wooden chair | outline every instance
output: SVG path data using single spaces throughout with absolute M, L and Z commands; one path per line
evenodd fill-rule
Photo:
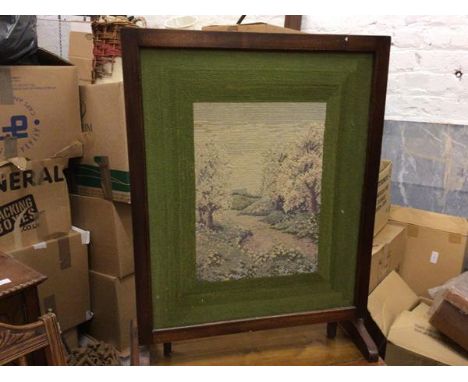
M 16 360 L 21 365 L 27 365 L 26 355 L 38 350 L 44 349 L 48 365 L 66 366 L 66 359 L 55 315 L 51 312 L 40 317 L 38 321 L 30 324 L 22 325 L 13 325 L 0 323 L 0 365 L 4 365 Z

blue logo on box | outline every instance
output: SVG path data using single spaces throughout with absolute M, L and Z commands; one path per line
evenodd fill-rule
M 10 136 L 17 139 L 24 138 L 28 138 L 28 117 L 25 115 L 15 115 L 10 118 L 10 125 L 2 127 L 2 131 L 5 135 L 0 136 L 0 141 L 5 139 L 6 136 Z M 37 126 L 41 123 L 37 118 L 32 123 Z
M 15 110 L 9 115 L 5 115 L 6 113 L 0 116 L 0 143 L 4 141 L 9 137 L 14 138 L 17 142 L 17 153 L 21 156 L 28 156 L 28 151 L 32 149 L 39 141 L 42 129 L 44 128 L 35 110 L 29 101 L 21 97 L 14 96 L 14 106 Z M 3 142 L 0 146 L 0 155 L 3 155 L 4 149 Z

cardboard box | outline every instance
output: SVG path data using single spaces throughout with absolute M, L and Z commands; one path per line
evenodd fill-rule
M 25 157 L 31 159 L 43 159 L 52 157 L 66 147 L 80 139 L 81 135 L 77 68 L 69 63 L 50 53 L 40 50 L 38 54 L 41 65 L 33 66 L 0 66 L 0 160 L 17 156 Z M 10 152 L 12 148 L 4 147 L 10 136 L 15 142 L 14 154 Z
M 7 251 L 22 248 L 43 240 L 57 233 L 68 233 L 71 228 L 71 216 L 68 189 L 63 170 L 67 165 L 68 160 L 64 158 L 57 158 L 42 160 L 28 161 L 22 158 L 14 158 L 0 163 L 0 250 Z
M 430 295 L 434 297 L 434 303 L 431 308 L 430 315 L 430 323 L 440 331 L 457 343 L 468 352 L 468 271 L 451 280 L 442 286 L 429 291 Z
M 130 204 L 130 183 L 126 129 L 123 84 L 119 83 L 111 83 L 80 86 L 80 92 L 82 111 L 82 123 L 84 150 L 83 157 L 79 160 L 78 164 L 73 166 L 73 172 L 77 189 L 72 191 L 81 195 L 103 197 Z
M 369 288 L 370 293 L 390 272 L 394 270 L 398 271 L 402 262 L 406 247 L 406 226 L 399 224 L 390 222 L 375 236 L 373 242 L 372 255 L 371 270 Z
M 94 57 L 93 52 L 94 46 L 92 33 L 88 33 L 73 31 L 71 31 L 69 35 L 69 61 L 77 67 L 78 71 L 78 77 L 80 84 L 90 84 L 94 81 L 93 68 Z
M 368 304 L 368 309 L 374 321 L 387 339 L 385 362 L 389 365 L 437 365 L 441 364 L 454 365 L 468 364 L 468 358 L 456 348 L 453 344 L 438 333 L 429 323 L 429 306 L 430 300 L 419 297 L 394 270 L 379 284 L 369 297 Z
M 11 256 L 48 277 L 46 281 L 38 286 L 41 314 L 51 311 L 56 314 L 61 330 L 65 331 L 86 321 L 90 316 L 90 305 L 87 246 L 86 237 L 79 232 L 73 231 L 66 234 L 58 235 L 53 239 L 37 243 L 31 246 L 7 252 Z
M 389 365 L 405 365 L 403 366 L 416 365 L 420 366 L 427 365 L 449 365 L 468 366 L 468 359 L 465 354 L 456 348 L 436 329 L 429 322 L 429 306 L 421 302 L 414 310 L 402 312 L 397 318 L 391 327 L 388 338 L 389 344 L 387 347 L 385 362 Z
M 390 214 L 390 221 L 406 224 L 407 228 L 406 232 L 407 240 L 406 250 L 400 271 L 401 276 L 415 292 L 419 295 L 428 297 L 428 289 L 441 285 L 451 278 L 461 273 L 467 247 L 468 223 L 466 219 L 432 212 L 397 206 L 392 206 Z
M 374 236 L 378 234 L 388 222 L 389 218 L 391 202 L 391 181 L 392 165 L 391 161 L 387 160 L 382 160 L 380 164 L 378 183 L 376 203 L 376 209 L 374 225 Z
M 89 249 L 90 257 L 90 269 L 98 272 L 107 274 L 121 278 L 134 273 L 133 245 L 131 207 L 130 205 L 119 203 L 114 203 L 105 199 L 75 195 L 71 195 L 72 215 L 73 224 L 91 232 L 91 241 Z
M 77 327 L 74 327 L 62 332 L 61 335 L 62 340 L 64 343 L 66 348 L 71 351 L 79 347 L 79 336 Z
M 368 309 L 374 321 L 382 332 L 385 337 L 388 337 L 390 328 L 395 320 L 401 312 L 414 308 L 420 300 L 414 292 L 395 271 L 392 271 L 375 289 L 369 296 L 368 301 Z
M 91 300 L 91 304 L 94 315 L 89 324 L 89 333 L 95 338 L 111 344 L 121 351 L 129 347 L 130 343 L 130 321 L 136 319 L 135 286 L 135 280 L 134 275 L 130 275 L 122 279 L 96 272 L 90 270 Z
M 264 23 L 249 23 L 245 24 L 225 25 L 213 25 L 201 27 L 203 31 L 227 31 L 234 32 L 232 31 L 241 32 L 245 32 L 268 33 L 280 33 L 297 34 L 301 34 L 306 33 L 297 30 Z

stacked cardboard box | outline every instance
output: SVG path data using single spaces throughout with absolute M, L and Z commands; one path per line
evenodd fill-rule
M 406 227 L 401 224 L 389 221 L 391 198 L 390 190 L 391 186 L 391 175 L 392 165 L 391 161 L 386 160 L 382 160 L 380 166 L 378 182 L 374 228 L 374 235 L 372 253 L 371 268 L 369 284 L 369 293 L 392 271 L 399 269 L 406 246 Z
M 380 164 L 378 183 L 376 203 L 376 207 L 374 227 L 374 237 L 384 228 L 387 223 L 389 219 L 391 200 L 391 195 L 390 191 L 391 187 L 392 162 L 388 160 L 382 160 Z
M 442 284 L 461 273 L 468 240 L 468 221 L 463 218 L 397 206 L 391 206 L 388 225 L 404 226 L 403 235 L 404 245 L 398 246 L 394 243 L 393 248 L 399 248 L 398 255 L 390 257 L 400 264 L 393 271 L 378 284 L 369 296 L 369 312 L 387 343 L 385 355 L 386 363 L 392 365 L 434 365 L 438 364 L 459 365 L 468 365 L 468 358 L 430 324 L 429 307 L 432 303 L 427 291 Z
M 130 321 L 136 318 L 135 292 L 132 235 L 131 206 L 123 203 L 116 203 L 100 198 L 75 195 L 71 195 L 73 223 L 91 231 L 91 240 L 89 252 L 90 260 L 91 304 L 94 316 L 89 325 L 89 332 L 93 337 L 110 343 L 120 350 L 126 349 L 129 345 L 129 335 Z
M 61 329 L 73 331 L 76 326 L 89 318 L 90 310 L 88 264 L 86 233 L 72 231 L 69 196 L 64 171 L 68 164 L 68 158 L 82 155 L 77 69 L 46 51 L 39 51 L 40 66 L 6 66 L 0 68 L 0 249 L 49 277 L 38 288 L 41 312 L 52 311 L 56 313 Z
M 122 82 L 99 83 L 91 84 L 89 80 L 88 71 L 92 54 L 92 40 L 87 33 L 74 33 L 70 38 L 70 51 L 74 56 L 69 58 L 73 61 L 80 59 L 85 69 L 81 75 L 80 96 L 83 139 L 83 157 L 74 163 L 72 170 L 73 186 L 71 199 L 73 223 L 91 232 L 91 240 L 89 250 L 91 294 L 91 306 L 94 315 L 88 326 L 89 335 L 114 345 L 120 352 L 128 348 L 130 321 L 136 318 L 135 292 L 130 189 L 123 86 Z
M 93 81 L 93 62 L 94 58 L 93 53 L 93 37 L 92 33 L 87 33 L 71 31 L 69 37 L 69 61 L 77 67 L 79 83 L 82 84 L 91 84 Z
M 76 187 L 73 191 L 81 195 L 101 197 L 124 203 L 130 203 L 130 192 L 129 169 L 127 145 L 123 82 L 88 85 L 80 85 L 80 96 L 82 112 L 83 150 L 83 156 L 73 168 Z

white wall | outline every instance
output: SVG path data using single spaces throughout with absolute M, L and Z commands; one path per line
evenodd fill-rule
M 462 124 L 468 125 L 468 16 L 314 16 L 303 16 L 302 30 L 309 33 L 369 34 L 391 35 L 393 41 L 391 54 L 386 113 L 386 119 L 423 122 Z M 68 49 L 67 34 L 69 30 L 83 30 L 87 26 L 80 23 L 62 23 L 61 30 L 63 38 L 60 49 L 58 21 L 46 20 L 47 16 L 41 16 L 38 25 L 39 43 L 46 48 L 66 56 Z M 194 28 L 199 30 L 203 25 L 216 24 L 234 24 L 240 15 L 234 16 L 198 16 L 198 21 Z M 270 16 L 252 15 L 245 18 L 244 23 L 260 21 L 282 26 L 284 16 Z M 149 27 L 163 28 L 165 21 L 171 16 L 146 16 Z M 454 75 L 457 70 L 467 73 L 458 78 Z M 64 16 L 67 21 L 71 17 Z

